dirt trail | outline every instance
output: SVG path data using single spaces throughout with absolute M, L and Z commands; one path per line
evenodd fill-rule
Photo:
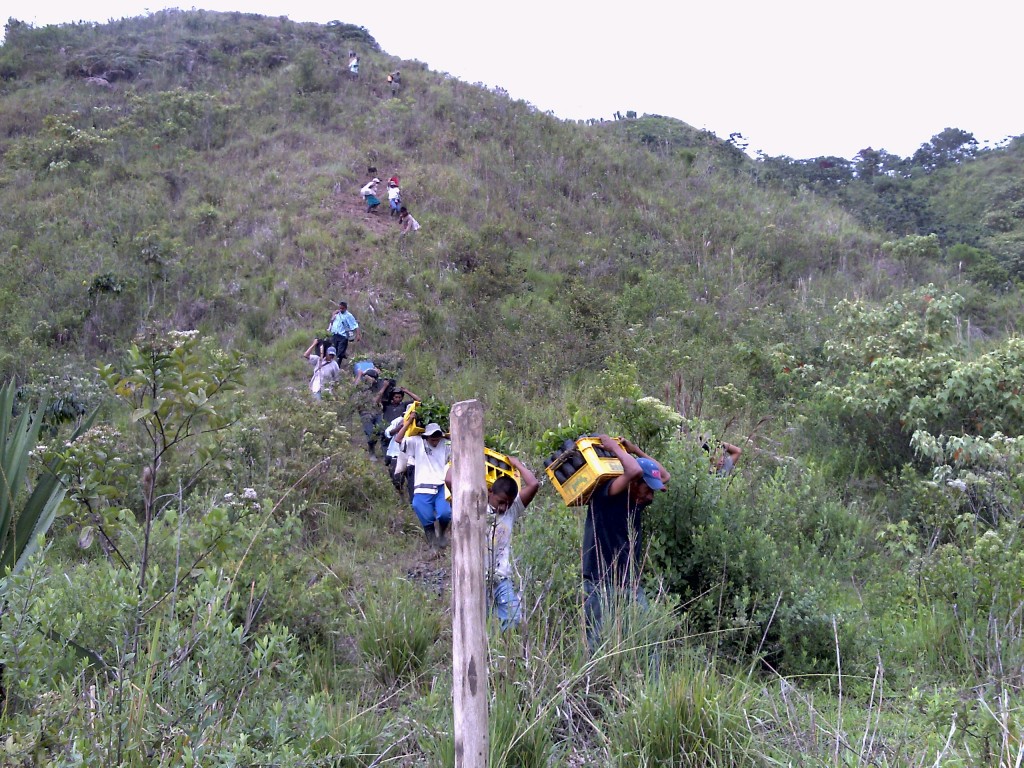
M 413 309 L 398 310 L 393 305 L 391 289 L 383 288 L 378 284 L 376 266 L 382 258 L 411 259 L 410 249 L 402 247 L 397 218 L 389 215 L 387 203 L 383 201 L 375 213 L 368 213 L 365 204 L 358 194 L 336 189 L 327 206 L 338 219 L 354 223 L 370 231 L 375 237 L 366 240 L 358 238 L 344 244 L 344 255 L 332 269 L 329 278 L 339 297 L 344 295 L 363 330 L 363 341 L 350 347 L 349 359 L 400 349 L 405 340 L 419 331 L 418 313 Z M 418 533 L 418 522 L 402 491 L 402 511 L 391 523 L 389 534 L 402 536 L 408 543 L 402 554 L 389 565 L 393 573 L 419 585 L 427 592 L 442 597 L 450 588 L 450 549 L 439 553 L 430 549 Z M 408 385 L 426 396 L 431 387 Z M 378 463 L 379 470 L 384 471 L 383 463 Z
M 333 200 L 333 208 L 339 215 L 361 223 L 368 229 L 379 235 L 386 235 L 391 232 L 397 237 L 399 230 L 397 217 L 390 216 L 387 201 L 382 201 L 375 213 L 368 213 L 365 204 L 358 194 L 352 194 L 348 192 L 336 191 Z
M 405 339 L 419 331 L 418 314 L 413 310 L 396 310 L 393 306 L 392 293 L 375 282 L 375 264 L 385 258 L 407 258 L 399 238 L 398 218 L 390 216 L 386 202 L 382 202 L 375 213 L 368 213 L 365 204 L 358 194 L 336 190 L 328 206 L 337 217 L 355 223 L 373 233 L 379 241 L 376 248 L 368 247 L 364 241 L 345 243 L 344 256 L 332 270 L 329 279 L 339 297 L 344 295 L 357 319 L 364 325 L 364 338 L 360 353 L 382 352 L 400 348 Z M 380 333 L 366 333 L 374 325 L 381 329 Z

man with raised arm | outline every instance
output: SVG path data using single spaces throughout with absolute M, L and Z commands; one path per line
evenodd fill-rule
M 582 569 L 584 585 L 588 648 L 593 652 L 598 645 L 605 611 L 618 600 L 634 601 L 642 607 L 647 608 L 647 599 L 640 582 L 640 560 L 644 557 L 643 526 L 643 511 L 653 501 L 655 492 L 664 490 L 670 475 L 661 464 L 627 440 L 615 440 L 606 435 L 600 435 L 601 445 L 619 459 L 623 468 L 623 474 L 607 480 L 595 490 L 589 501 L 583 536 Z

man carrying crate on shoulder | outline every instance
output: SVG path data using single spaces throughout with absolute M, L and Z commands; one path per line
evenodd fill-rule
M 487 610 L 494 613 L 500 622 L 502 631 L 518 627 L 521 621 L 521 599 L 512 577 L 513 567 L 511 540 L 514 525 L 518 517 L 532 501 L 541 485 L 530 469 L 516 457 L 506 456 L 511 469 L 518 473 L 522 483 L 521 487 L 511 475 L 501 473 L 490 486 L 487 496 L 489 529 L 487 539 L 487 557 L 485 563 L 487 582 L 491 592 Z M 451 489 L 451 469 L 445 476 L 445 484 Z
M 517 458 L 509 456 L 507 461 L 519 474 L 523 484 L 520 488 L 511 476 L 501 475 L 495 479 L 488 493 L 488 518 L 491 523 L 488 538 L 488 558 L 486 564 L 492 594 L 490 606 L 501 623 L 501 630 L 518 627 L 521 620 L 521 600 L 512 578 L 511 536 L 516 519 L 530 503 L 539 489 L 539 482 L 530 470 Z
M 445 497 L 444 486 L 447 466 L 451 459 L 451 444 L 438 424 L 430 423 L 424 429 L 422 435 L 406 436 L 407 430 L 414 421 L 414 415 L 410 413 L 394 438 L 403 453 L 407 454 L 415 463 L 414 482 L 412 506 L 423 529 L 425 538 L 432 548 L 440 549 L 448 545 L 447 531 L 451 523 L 453 509 Z
M 661 464 L 627 440 L 615 440 L 606 435 L 600 435 L 601 446 L 621 461 L 623 473 L 607 480 L 596 488 L 589 501 L 584 530 L 582 559 L 588 648 L 592 654 L 599 644 L 604 612 L 618 600 L 634 601 L 642 608 L 647 608 L 647 599 L 640 582 L 640 560 L 644 555 L 642 515 L 644 509 L 653 501 L 655 492 L 664 490 L 670 475 Z

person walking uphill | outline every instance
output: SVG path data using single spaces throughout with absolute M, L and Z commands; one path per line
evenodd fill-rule
M 412 506 L 423 529 L 427 542 L 437 550 L 447 545 L 447 530 L 451 523 L 452 511 L 450 503 L 445 498 L 444 486 L 447 466 L 451 459 L 451 445 L 449 440 L 445 439 L 441 427 L 435 423 L 428 424 L 421 436 L 406 437 L 406 433 L 414 418 L 411 414 L 395 437 L 403 452 L 409 455 L 415 462 Z
M 355 317 L 348 310 L 348 304 L 344 301 L 340 301 L 337 309 L 333 314 L 327 332 L 331 334 L 331 343 L 335 348 L 338 360 L 343 360 L 346 356 L 349 340 L 361 341 L 361 331 Z
M 489 527 L 485 571 L 491 593 L 487 609 L 495 614 L 500 622 L 502 631 L 518 627 L 521 621 L 521 599 L 512 577 L 513 567 L 511 541 L 514 524 L 534 498 L 540 486 L 534 474 L 517 457 L 509 456 L 509 462 L 519 473 L 523 483 L 521 489 L 512 476 L 503 475 L 494 480 L 487 497 L 487 511 Z M 451 487 L 451 474 L 450 469 L 445 479 L 446 485 Z
M 402 207 L 401 198 L 401 191 L 397 181 L 393 180 L 388 181 L 387 190 L 389 205 L 389 215 L 393 217 L 398 215 Z
M 336 361 L 336 351 L 334 347 L 328 347 L 323 356 L 312 354 L 314 349 L 317 348 L 319 340 L 315 340 L 302 355 L 312 364 L 313 373 L 309 383 L 310 390 L 315 400 L 321 400 L 323 391 L 329 391 L 331 382 L 339 380 L 341 375 L 340 368 Z
M 584 529 L 582 553 L 582 572 L 584 584 L 588 648 L 592 654 L 598 646 L 605 612 L 619 599 L 634 601 L 642 608 L 647 608 L 647 599 L 640 582 L 640 559 L 644 556 L 643 533 L 643 510 L 653 501 L 655 492 L 664 490 L 670 475 L 661 465 L 628 440 L 616 441 L 605 435 L 600 435 L 601 445 L 619 459 L 623 468 L 623 474 L 607 480 L 594 491 L 589 503 Z

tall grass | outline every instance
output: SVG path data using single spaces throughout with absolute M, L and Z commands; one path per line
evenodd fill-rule
M 369 665 L 376 679 L 384 686 L 391 686 L 409 681 L 426 667 L 441 633 L 441 622 L 434 611 L 424 609 L 427 598 L 414 584 L 393 582 L 368 590 L 366 603 L 363 608 L 363 623 L 358 641 L 359 650 Z

